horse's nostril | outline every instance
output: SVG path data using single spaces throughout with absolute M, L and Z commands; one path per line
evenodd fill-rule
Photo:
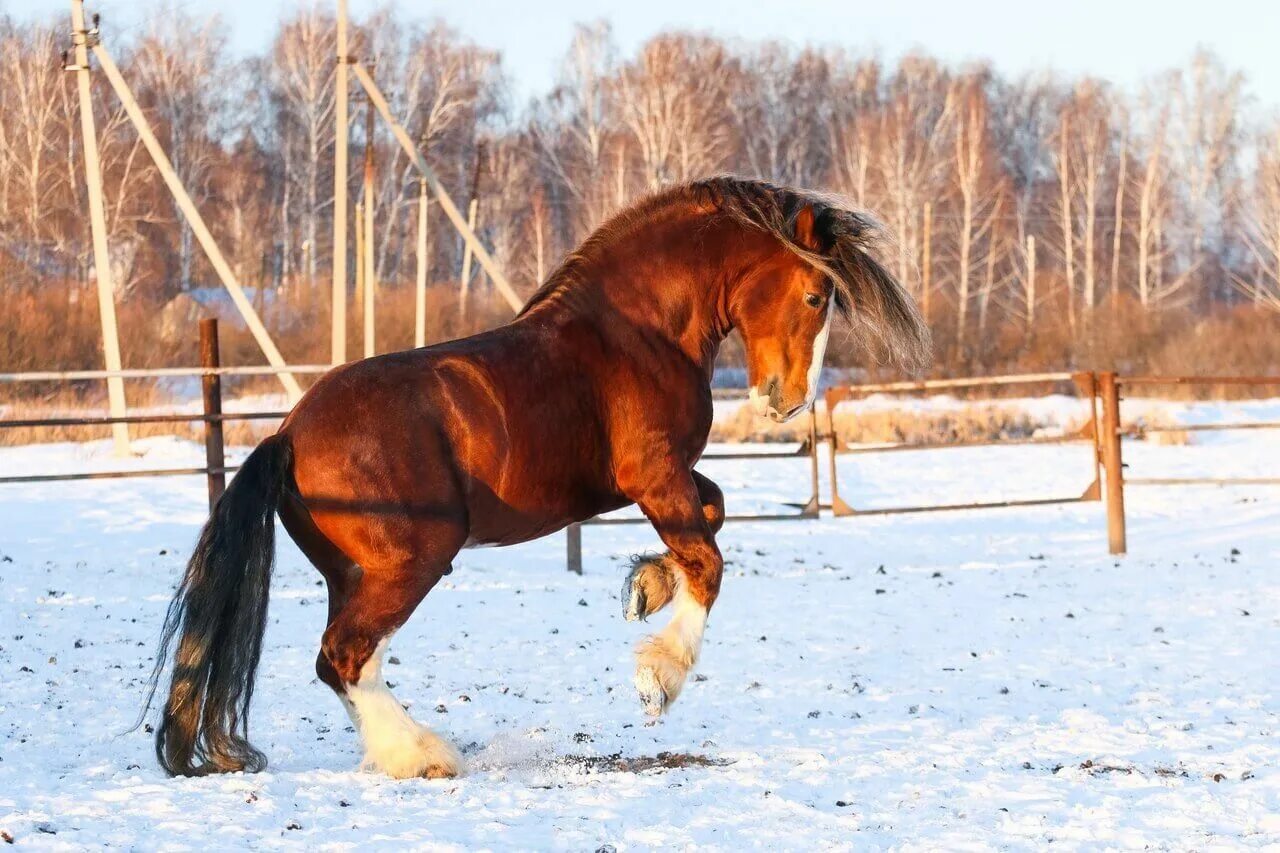
M 780 412 L 782 409 L 781 396 L 782 398 L 781 383 L 777 377 L 772 377 L 766 382 L 764 390 L 770 405 L 773 409 Z

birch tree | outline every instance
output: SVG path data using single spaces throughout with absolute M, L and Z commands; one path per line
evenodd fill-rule
M 336 39 L 334 20 L 313 4 L 300 10 L 282 25 L 271 50 L 268 73 L 280 125 L 280 144 L 290 150 L 283 179 L 296 189 L 296 196 L 301 199 L 300 214 L 305 273 L 313 285 L 318 272 L 319 238 L 324 210 L 332 203 L 332 198 L 321 187 L 329 185 L 332 167 L 331 154 L 335 129 L 333 125 Z

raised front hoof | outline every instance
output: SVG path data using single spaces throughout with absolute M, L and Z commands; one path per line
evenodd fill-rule
M 666 605 L 672 598 L 672 578 L 670 569 L 665 562 L 667 558 L 663 556 L 638 557 L 633 563 L 631 569 L 624 581 L 621 598 L 624 604 L 624 617 L 627 622 L 643 621 Z
M 635 677 L 635 684 L 644 713 L 648 716 L 656 718 L 665 713 L 671 702 L 666 690 L 662 687 L 654 668 L 642 666 L 637 671 Z
M 454 778 L 460 775 L 462 766 L 461 756 L 452 744 L 430 731 L 424 728 L 415 741 L 403 745 L 399 748 L 384 749 L 378 755 L 368 754 L 362 764 L 362 769 L 383 774 L 395 779 L 411 779 L 415 778 L 438 779 Z
M 673 647 L 669 639 L 661 634 L 648 637 L 636 648 L 637 664 L 634 681 L 642 706 L 647 716 L 656 717 L 665 714 L 680 693 L 693 662 Z

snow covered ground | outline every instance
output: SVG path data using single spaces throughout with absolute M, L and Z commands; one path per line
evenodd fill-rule
M 719 537 L 729 566 L 721 598 L 711 617 L 699 677 L 663 721 L 647 726 L 630 686 L 630 648 L 646 627 L 623 622 L 618 593 L 627 557 L 658 544 L 647 526 L 586 529 L 584 578 L 565 573 L 563 536 L 516 548 L 466 552 L 391 647 L 387 675 L 415 715 L 464 747 L 469 771 L 460 780 L 396 782 L 356 771 L 358 745 L 342 709 L 311 669 L 326 610 L 318 576 L 284 537 L 251 732 L 272 766 L 258 775 L 170 781 L 156 769 L 147 732 L 131 731 L 162 615 L 206 510 L 201 478 L 167 478 L 0 487 L 0 831 L 17 842 L 48 847 L 427 846 L 449 848 L 649 849 L 662 847 L 875 849 L 1261 847 L 1280 844 L 1280 488 L 1130 488 L 1128 558 L 1108 557 L 1102 505 L 730 525 Z M 1087 449 L 1077 445 L 896 453 L 842 458 L 842 495 L 858 507 L 1078 493 L 1092 476 Z M 1133 476 L 1280 476 L 1280 433 L 1204 434 L 1192 446 L 1125 445 Z M 726 488 L 731 512 L 745 512 L 808 496 L 804 460 L 707 462 L 702 469 Z M 0 449 L 0 473 L 117 469 L 106 442 Z M 138 442 L 137 468 L 202 464 L 197 445 L 160 438 Z

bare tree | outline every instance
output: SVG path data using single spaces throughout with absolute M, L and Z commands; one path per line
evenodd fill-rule
M 1260 134 L 1256 142 L 1257 159 L 1252 181 L 1252 190 L 1245 208 L 1245 229 L 1243 237 L 1252 265 L 1252 273 L 1232 274 L 1233 285 L 1257 305 L 1280 313 L 1280 120 L 1274 120 L 1269 129 Z
M 956 80 L 948 96 L 954 112 L 954 160 L 951 172 L 953 185 L 960 198 L 957 228 L 956 341 L 962 348 L 965 344 L 974 268 L 974 246 L 989 237 L 994 221 L 989 214 L 996 208 L 1001 186 L 992 177 L 991 152 L 988 135 L 988 101 L 984 90 L 985 72 L 978 71 Z M 988 293 L 994 277 L 994 250 L 988 245 Z
M 1118 302 L 1120 291 L 1120 281 L 1124 228 L 1125 201 L 1127 193 L 1127 173 L 1129 158 L 1129 117 L 1126 108 L 1122 104 L 1115 107 L 1115 122 L 1119 127 L 1120 138 L 1116 162 L 1116 168 L 1113 222 L 1112 227 L 1113 236 L 1109 290 L 1112 303 Z
M 1241 74 L 1228 72 L 1215 57 L 1200 49 L 1193 57 L 1187 70 L 1177 75 L 1172 118 L 1173 130 L 1170 154 L 1179 180 L 1186 223 L 1186 256 L 1181 259 L 1185 269 L 1192 275 L 1202 272 L 1207 264 L 1206 243 L 1211 240 L 1215 251 L 1222 249 L 1221 228 L 1225 211 L 1233 200 L 1230 176 L 1239 140 L 1238 108 L 1243 82 Z
M 545 168 L 573 202 L 577 212 L 570 239 L 577 239 L 602 222 L 623 201 L 608 172 L 609 141 L 616 135 L 608 76 L 613 73 L 614 51 L 609 25 L 599 22 L 594 25 L 577 27 L 569 50 L 562 63 L 559 82 L 548 98 L 538 105 L 530 125 L 530 132 Z
M 224 85 L 234 74 L 223 59 L 226 35 L 217 16 L 197 20 L 176 9 L 166 14 L 152 17 L 126 71 L 134 81 L 134 88 L 166 150 L 176 172 L 198 206 L 210 200 L 210 183 L 221 152 L 218 144 L 231 102 L 232 87 Z M 177 207 L 176 201 L 172 201 L 172 217 L 178 224 L 178 286 L 182 291 L 192 288 L 195 258 L 193 235 Z M 223 81 L 223 85 L 211 85 L 211 81 Z
M 1078 209 L 1063 219 L 1080 232 L 1078 242 L 1082 249 L 1081 278 L 1081 299 L 1085 311 L 1091 311 L 1097 302 L 1097 255 L 1096 246 L 1099 208 L 1107 165 L 1111 160 L 1110 106 L 1105 90 L 1097 81 L 1085 80 L 1076 86 L 1064 114 L 1062 132 L 1066 147 L 1064 156 L 1073 161 L 1074 169 L 1062 167 L 1063 176 L 1074 183 L 1075 191 L 1069 195 L 1074 196 Z
M 833 182 L 859 205 L 869 206 L 870 182 L 875 155 L 875 136 L 879 107 L 878 88 L 880 73 L 880 65 L 872 60 L 851 63 L 841 56 L 832 86 L 832 108 L 828 113 L 827 139 L 833 161 Z
M 669 182 L 684 181 L 716 171 L 726 154 L 728 119 L 725 105 L 730 61 L 722 44 L 710 38 L 686 35 L 660 35 L 645 45 L 636 61 L 622 66 L 613 84 L 623 123 L 637 147 L 643 181 L 651 189 Z
M 60 185 L 69 179 L 67 173 L 57 169 L 60 146 L 57 131 L 62 130 L 62 145 L 66 144 L 68 124 L 60 119 L 60 107 L 65 111 L 68 102 L 58 96 L 65 83 L 64 74 L 55 59 L 59 52 L 52 27 L 31 25 L 11 29 L 0 43 L 0 73 L 6 81 L 4 128 L 0 143 L 0 153 L 3 157 L 3 211 L 5 218 L 21 228 L 10 248 L 29 264 L 39 266 L 42 245 L 50 236 L 47 215 Z
M 953 103 L 946 96 L 949 77 L 935 61 L 918 56 L 905 57 L 886 86 L 886 100 L 881 109 L 877 135 L 877 181 L 883 189 L 882 208 L 898 239 L 898 275 L 904 281 L 913 280 L 912 271 L 920 252 L 919 214 L 926 200 L 937 197 L 946 178 L 949 161 L 947 154 L 948 131 Z
M 766 42 L 738 59 L 738 76 L 730 87 L 728 103 L 749 173 L 776 181 L 804 186 L 813 185 L 828 169 L 828 156 L 822 130 L 831 124 L 828 117 L 831 86 L 830 66 L 824 57 L 809 49 L 794 57 L 791 51 L 776 42 Z
M 1163 82 L 1149 86 L 1142 99 L 1143 119 L 1145 126 L 1141 139 L 1145 152 L 1142 172 L 1139 178 L 1138 199 L 1137 245 L 1138 249 L 1138 294 L 1140 303 L 1144 308 L 1156 305 L 1174 292 L 1163 286 L 1163 258 L 1159 238 L 1168 209 L 1168 190 L 1166 152 L 1171 106 L 1167 79 Z
M 306 274 L 313 284 L 318 272 L 322 210 L 333 201 L 321 191 L 322 184 L 328 184 L 325 172 L 333 167 L 330 161 L 334 134 L 333 124 L 336 33 L 334 21 L 313 3 L 283 23 L 272 47 L 267 71 L 279 126 L 279 145 L 287 150 L 283 179 L 303 201 L 300 212 L 303 253 Z

